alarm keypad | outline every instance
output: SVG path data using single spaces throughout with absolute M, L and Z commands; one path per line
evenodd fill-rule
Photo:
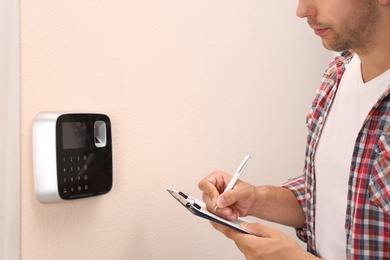
M 90 182 L 91 178 L 89 169 L 93 160 L 93 154 L 88 155 L 82 152 L 74 152 L 71 154 L 62 156 L 59 161 L 59 192 L 63 198 L 69 198 L 78 197 L 90 193 Z

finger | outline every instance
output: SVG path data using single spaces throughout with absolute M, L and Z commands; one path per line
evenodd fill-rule
M 260 223 L 252 223 L 242 222 L 240 226 L 247 231 L 257 236 L 262 237 L 271 237 L 271 234 L 276 230 L 271 227 L 269 227 Z
M 234 240 L 236 240 L 238 235 L 244 235 L 243 233 L 231 228 L 221 224 L 215 222 L 211 222 L 212 226 L 217 230 L 222 233 L 228 238 Z
M 230 220 L 234 220 L 238 218 L 240 215 L 239 211 L 235 208 L 234 203 L 235 205 L 238 201 L 238 196 L 236 191 L 231 190 L 225 192 L 218 196 L 216 200 L 216 206 L 217 206 L 219 210 L 217 212 L 222 215 L 226 218 Z
M 213 206 L 217 205 L 216 204 L 216 200 L 221 192 L 222 192 L 227 183 L 225 177 L 226 173 L 218 171 L 215 171 L 200 181 L 198 184 L 199 189 L 203 191 L 203 198 L 207 205 L 207 202 L 211 201 Z
M 233 211 L 230 207 L 225 207 L 227 208 L 219 209 L 218 207 L 218 209 L 215 213 L 220 216 L 231 221 L 232 221 L 236 220 L 239 216 L 239 214 Z
M 245 255 L 246 259 L 253 259 L 255 251 L 250 249 L 254 248 L 253 245 L 258 245 L 259 243 L 259 237 L 258 237 L 251 235 L 246 234 L 220 224 L 213 222 L 211 222 L 214 228 L 221 232 L 222 233 L 228 238 L 234 241 L 239 250 Z
M 237 201 L 237 192 L 234 191 L 234 190 L 230 190 L 223 193 L 218 197 L 216 202 L 218 207 L 220 208 L 224 208 L 231 205 L 235 204 Z

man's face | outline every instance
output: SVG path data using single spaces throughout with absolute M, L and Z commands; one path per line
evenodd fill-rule
M 297 16 L 302 18 L 306 17 L 310 27 L 314 30 L 315 34 L 321 37 L 323 44 L 327 49 L 335 51 L 345 51 L 351 49 L 362 52 L 367 50 L 375 39 L 376 35 L 376 26 L 380 15 L 376 5 L 375 0 L 299 0 L 297 11 Z

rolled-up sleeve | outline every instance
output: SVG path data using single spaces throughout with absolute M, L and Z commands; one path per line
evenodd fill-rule
M 305 177 L 306 176 L 303 175 L 290 179 L 283 184 L 282 187 L 286 188 L 293 192 L 297 200 L 300 204 L 303 210 L 305 218 L 305 220 L 303 228 L 297 228 L 296 231 L 297 237 L 304 242 L 307 242 L 307 211 L 305 191 Z

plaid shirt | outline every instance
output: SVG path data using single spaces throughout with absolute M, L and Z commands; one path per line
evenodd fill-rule
M 346 237 L 346 259 L 390 259 L 390 130 L 390 84 L 389 87 L 368 114 L 358 134 L 355 144 L 350 169 L 345 223 Z M 346 67 L 355 54 L 351 52 L 344 52 L 330 63 L 325 73 L 307 118 L 308 133 L 306 151 L 306 158 L 302 175 L 292 179 L 282 185 L 292 191 L 302 206 L 306 217 L 304 228 L 297 230 L 297 236 L 307 243 L 309 252 L 316 254 L 315 225 L 316 203 L 316 192 L 314 159 L 317 145 L 325 122 L 339 85 L 342 76 Z

